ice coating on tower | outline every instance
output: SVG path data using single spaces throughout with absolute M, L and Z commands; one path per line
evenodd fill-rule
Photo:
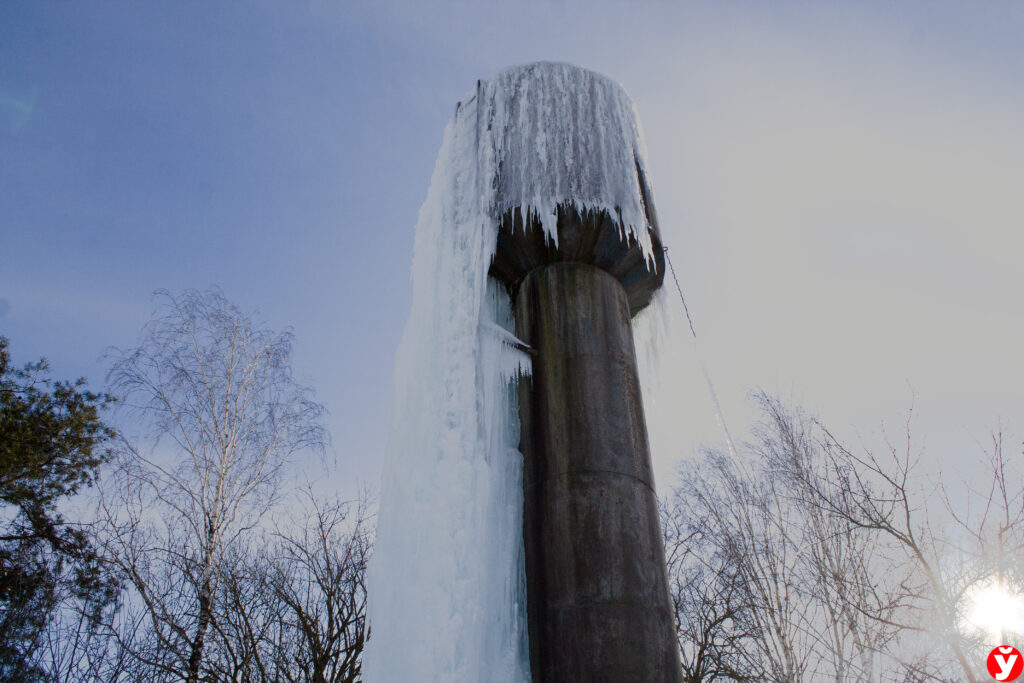
M 646 175 L 646 153 L 634 105 L 620 85 L 605 76 L 567 64 L 538 63 L 507 69 L 479 86 L 476 93 L 459 107 L 475 106 L 482 146 L 490 147 L 482 161 L 493 165 L 482 169 L 496 191 L 488 204 L 494 217 L 517 207 L 538 217 L 549 237 L 557 242 L 555 206 L 570 206 L 581 212 L 585 210 L 603 210 L 617 220 L 621 230 L 639 243 L 646 257 L 651 258 L 651 245 L 640 174 Z
M 396 356 L 394 410 L 382 481 L 376 546 L 369 577 L 371 634 L 363 661 L 368 683 L 403 681 L 483 681 L 517 683 L 529 681 L 522 529 L 523 499 L 516 380 L 529 370 L 529 359 L 514 336 L 510 304 L 503 286 L 487 276 L 502 215 L 515 207 L 538 218 L 550 239 L 557 239 L 555 207 L 606 211 L 618 221 L 623 238 L 636 240 L 650 261 L 651 244 L 639 174 L 646 173 L 645 151 L 632 104 L 620 86 L 605 77 L 567 64 L 538 63 L 509 69 L 481 83 L 461 101 L 447 127 L 415 233 L 412 311 Z

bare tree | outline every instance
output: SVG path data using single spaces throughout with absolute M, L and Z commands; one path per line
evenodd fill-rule
M 759 398 L 765 419 L 755 431 L 755 440 L 737 455 L 711 451 L 700 464 L 689 466 L 667 509 L 672 511 L 665 525 L 676 601 L 685 675 L 694 681 L 732 680 L 809 681 L 877 681 L 884 670 L 891 674 L 892 661 L 877 656 L 904 628 L 891 619 L 903 605 L 905 572 L 889 571 L 896 580 L 879 582 L 875 573 L 886 566 L 877 535 L 854 525 L 821 502 L 821 495 L 842 496 L 846 484 L 829 465 L 824 445 L 828 435 L 818 423 L 801 411 L 789 411 L 778 401 L 761 394 Z M 689 560 L 676 563 L 676 554 Z
M 850 494 L 843 469 L 829 468 L 828 451 L 830 436 L 817 421 L 798 409 L 788 410 L 779 400 L 762 393 L 757 396 L 766 421 L 758 431 L 757 453 L 764 466 L 799 511 L 799 528 L 791 532 L 799 535 L 808 552 L 805 559 L 814 601 L 821 611 L 823 649 L 829 653 L 829 669 L 837 680 L 875 681 L 880 664 L 874 656 L 896 638 L 901 629 L 891 621 L 901 606 L 910 572 L 888 564 L 882 556 L 884 544 L 871 530 L 860 528 L 822 504 L 822 495 L 837 499 Z M 884 571 L 889 580 L 879 581 L 876 573 Z
M 685 634 L 695 630 L 694 617 L 707 618 L 723 608 L 719 601 L 726 596 L 736 608 L 728 620 L 721 620 L 716 640 L 705 646 L 705 658 L 720 662 L 735 661 L 727 669 L 768 681 L 799 681 L 818 671 L 815 659 L 818 632 L 809 625 L 815 618 L 815 605 L 807 599 L 809 595 L 804 557 L 807 552 L 793 532 L 800 527 L 792 518 L 796 512 L 770 478 L 749 472 L 745 463 L 738 463 L 728 455 L 710 452 L 701 465 L 688 471 L 676 496 L 685 503 L 679 510 L 693 540 L 700 541 L 701 557 L 695 558 L 701 571 L 672 580 L 674 584 L 687 590 L 679 604 L 691 604 L 697 612 L 681 616 Z M 721 675 L 709 670 L 702 680 L 713 680 Z M 693 650 L 696 643 L 683 642 L 682 651 Z M 732 653 L 723 652 L 719 644 L 729 644 Z
M 990 436 L 990 442 L 984 450 L 987 457 L 983 471 L 988 475 L 979 488 L 967 488 L 968 499 L 962 510 L 957 504 L 958 497 L 942 485 L 942 500 L 947 511 L 960 531 L 962 550 L 971 563 L 981 569 L 982 581 L 988 581 L 1006 592 L 1021 595 L 1024 591 L 1024 484 L 1019 459 L 1015 462 L 1007 457 L 1002 429 L 998 427 Z M 1002 643 L 1014 642 L 1019 646 L 1024 646 L 1020 635 L 1005 630 L 1000 634 Z
M 906 634 L 915 634 L 917 655 L 913 657 L 894 651 L 914 680 L 985 680 L 984 656 L 993 643 L 985 644 L 984 634 L 970 629 L 965 621 L 969 593 L 993 579 L 1020 592 L 1022 578 L 1018 572 L 1024 558 L 1024 491 L 1017 478 L 1008 476 L 1000 432 L 994 434 L 986 465 L 976 472 L 983 481 L 982 489 L 963 481 L 953 497 L 939 479 L 922 477 L 917 473 L 923 450 L 914 444 L 910 410 L 899 441 L 886 437 L 886 451 L 880 456 L 868 450 L 856 454 L 822 427 L 826 467 L 824 478 L 840 484 L 831 488 L 808 487 L 818 506 L 857 532 L 869 532 L 885 551 L 885 561 L 875 577 L 879 584 L 898 576 L 885 602 L 865 605 L 863 613 Z M 936 520 L 935 501 L 948 513 Z M 959 528 L 959 534 L 951 531 L 950 520 Z
M 738 572 L 719 549 L 711 525 L 695 525 L 686 497 L 677 493 L 661 503 L 663 530 L 671 596 L 680 648 L 683 678 L 684 683 L 709 683 L 713 681 L 755 681 L 763 678 L 757 658 L 751 655 L 752 634 L 746 627 L 750 622 L 749 609 Z
M 1024 590 L 1024 481 L 1014 460 L 1006 457 L 1002 432 L 994 432 L 985 461 L 971 480 L 947 489 L 939 475 L 918 471 L 923 452 L 911 437 L 911 410 L 898 441 L 888 438 L 881 456 L 864 447 L 857 452 L 846 447 L 819 421 L 762 393 L 758 397 L 765 419 L 741 457 L 709 452 L 703 462 L 686 468 L 682 485 L 667 506 L 666 540 L 676 600 L 685 674 L 692 680 L 736 679 L 736 673 L 752 673 L 757 680 L 914 681 L 985 681 L 984 656 L 997 640 L 1018 645 L 1019 633 L 984 634 L 969 624 L 972 595 L 996 586 L 1010 599 Z
M 359 504 L 351 521 L 345 504 L 319 504 L 311 497 L 309 501 L 310 523 L 300 528 L 297 533 L 279 533 L 278 553 L 272 580 L 274 595 L 284 605 L 288 626 L 296 642 L 291 661 L 283 667 L 289 681 L 308 683 L 355 683 L 360 679 L 361 655 L 368 633 L 366 621 L 366 570 L 371 548 L 365 503 Z
M 365 572 L 371 546 L 366 503 L 324 503 L 309 494 L 297 517 L 277 526 L 276 531 L 260 543 L 250 545 L 245 554 L 234 561 L 220 584 L 225 609 L 215 626 L 217 637 L 210 665 L 219 681 L 306 683 L 355 683 L 360 680 L 362 650 L 367 637 Z
M 126 651 L 118 646 L 116 641 L 110 637 L 107 625 L 117 612 L 105 610 L 101 614 L 84 608 L 79 604 L 63 598 L 61 607 L 56 610 L 44 634 L 37 661 L 40 670 L 44 671 L 46 683 L 77 683 L 94 682 L 115 683 L 122 680 L 129 680 L 130 665 Z
M 311 391 L 294 381 L 290 367 L 292 335 L 266 330 L 214 289 L 173 294 L 158 291 L 159 312 L 146 326 L 136 349 L 117 353 L 108 380 L 145 429 L 146 439 L 122 439 L 117 478 L 104 491 L 102 509 L 108 523 L 107 552 L 132 591 L 125 609 L 130 630 L 116 634 L 135 659 L 168 678 L 197 683 L 203 675 L 208 634 L 219 609 L 217 604 L 226 558 L 245 533 L 256 527 L 275 499 L 282 469 L 299 451 L 322 448 L 326 435 L 321 425 L 322 407 L 311 399 Z

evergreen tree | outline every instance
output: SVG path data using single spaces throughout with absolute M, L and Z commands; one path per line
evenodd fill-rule
M 33 660 L 51 616 L 66 599 L 95 615 L 115 599 L 116 588 L 105 575 L 86 527 L 67 521 L 57 508 L 61 502 L 92 483 L 99 467 L 110 455 L 103 446 L 114 434 L 100 419 L 100 411 L 114 399 L 85 389 L 85 379 L 69 382 L 51 380 L 45 359 L 19 368 L 11 366 L 7 339 L 0 336 L 0 680 L 41 681 L 45 676 Z

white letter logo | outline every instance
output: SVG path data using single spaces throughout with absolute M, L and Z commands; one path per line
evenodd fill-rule
M 989 653 L 986 664 L 989 673 L 996 681 L 1014 681 L 1024 669 L 1024 662 L 1019 651 L 1011 646 L 1003 645 L 995 648 Z

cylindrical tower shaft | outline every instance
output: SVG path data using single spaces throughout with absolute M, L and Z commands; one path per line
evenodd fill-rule
M 533 349 L 531 376 L 520 381 L 521 450 L 524 456 L 524 533 L 530 660 L 534 683 L 605 682 L 679 683 L 681 673 L 630 320 L 663 284 L 665 262 L 634 109 L 621 87 L 606 78 L 573 66 L 542 63 L 509 69 L 473 95 L 475 144 L 481 164 L 494 170 L 479 187 L 499 224 L 490 275 L 505 284 L 514 303 L 516 335 Z
M 679 681 L 680 674 L 645 424 L 630 323 L 630 310 L 625 289 L 615 277 L 592 265 L 563 261 L 531 270 L 519 285 L 515 305 L 517 335 L 535 350 L 532 374 L 519 385 L 525 496 L 524 529 L 532 670 L 535 683 L 561 681 Z

